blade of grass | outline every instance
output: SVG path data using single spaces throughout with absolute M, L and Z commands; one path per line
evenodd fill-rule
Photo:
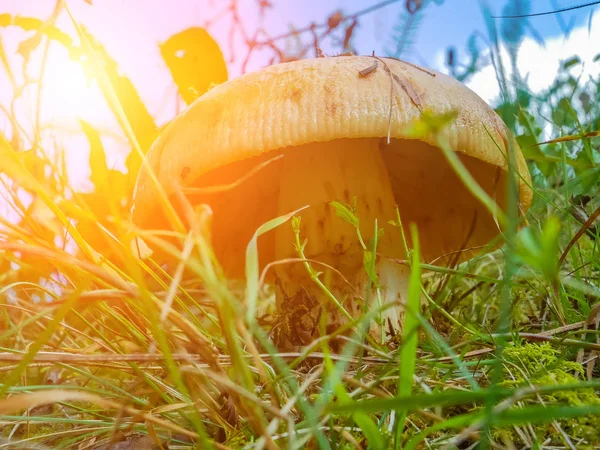
M 48 194 L 46 189 L 29 171 L 25 166 L 3 134 L 0 134 L 0 173 L 4 172 L 11 178 L 28 190 L 32 191 L 39 196 L 60 221 L 61 223 L 73 238 L 80 249 L 93 261 L 97 261 L 96 257 L 83 238 L 55 202 Z
M 537 394 L 550 394 L 554 392 L 577 390 L 600 387 L 600 380 L 594 380 L 566 384 L 533 386 L 529 385 L 523 388 L 507 388 L 495 386 L 475 391 L 464 391 L 456 390 L 440 392 L 429 394 L 420 394 L 382 399 L 371 399 L 344 405 L 330 404 L 325 411 L 336 414 L 347 414 L 359 409 L 365 412 L 378 412 L 405 409 L 409 412 L 439 406 L 451 406 L 476 403 L 484 401 L 493 396 L 498 400 L 506 399 L 511 397 L 521 399 Z
M 418 232 L 415 224 L 411 222 L 411 235 L 413 248 L 411 252 L 411 272 L 409 281 L 408 296 L 404 318 L 403 343 L 399 355 L 399 360 L 400 366 L 398 384 L 398 396 L 410 396 L 415 373 L 417 353 L 418 339 L 419 320 L 417 316 L 420 314 L 421 290 L 420 251 Z M 397 420 L 394 425 L 395 429 L 395 435 L 394 448 L 398 450 L 401 446 L 402 434 L 404 430 L 407 413 L 405 409 L 396 410 Z
M 0 399 L 4 396 L 8 388 L 17 383 L 27 367 L 33 360 L 35 356 L 49 340 L 62 321 L 73 307 L 78 299 L 80 292 L 89 287 L 91 280 L 81 280 L 79 287 L 61 307 L 57 309 L 53 318 L 44 331 L 42 331 L 36 340 L 29 345 L 27 355 L 22 359 L 14 370 L 10 372 L 4 381 L 0 386 Z
M 285 223 L 301 211 L 309 206 L 305 206 L 285 215 L 273 219 L 260 226 L 256 231 L 249 242 L 246 249 L 246 263 L 245 267 L 246 283 L 246 307 L 247 305 L 246 319 L 249 323 L 255 321 L 259 291 L 259 279 L 260 273 L 259 268 L 258 245 L 258 238 L 262 235 Z

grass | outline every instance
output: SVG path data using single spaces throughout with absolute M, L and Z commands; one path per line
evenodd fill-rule
M 322 448 L 326 449 L 593 448 L 600 446 L 600 384 L 597 373 L 600 270 L 598 218 L 600 106 L 576 104 L 583 92 L 596 99 L 600 79 L 579 80 L 572 74 L 578 63 L 567 62 L 548 91 L 535 97 L 526 91 L 497 109 L 512 129 L 528 159 L 533 176 L 534 204 L 522 224 L 513 203 L 502 220 L 507 231 L 503 249 L 447 269 L 420 262 L 418 231 L 397 220 L 398 234 L 411 233 L 410 292 L 403 336 L 382 346 L 364 337 L 366 325 L 378 315 L 372 310 L 295 353 L 280 353 L 256 317 L 272 308 L 272 292 L 263 284 L 258 263 L 257 237 L 279 226 L 299 226 L 293 213 L 262 225 L 246 249 L 246 285 L 240 288 L 224 278 L 205 234 L 209 218 L 202 209 L 189 212 L 190 232 L 174 227 L 181 249 L 167 242 L 162 235 L 129 227 L 125 208 L 101 203 L 103 191 L 86 195 L 71 192 L 59 166 L 39 153 L 36 158 L 53 173 L 41 181 L 34 175 L 31 162 L 0 135 L 0 159 L 4 186 L 21 218 L 15 223 L 4 220 L 0 236 L 0 299 L 0 447 L 35 444 L 43 448 L 103 448 L 122 440 L 131 448 Z M 136 153 L 144 154 L 123 107 L 126 99 L 117 95 L 83 29 L 77 29 L 113 111 Z M 442 142 L 441 149 L 467 185 L 492 210 L 493 204 Z M 155 263 L 144 242 L 162 248 L 180 263 L 169 273 Z M 338 300 L 302 253 L 302 240 L 297 232 L 299 257 L 327 297 Z M 368 278 L 377 286 L 372 271 L 378 238 L 363 244 Z M 100 142 L 93 138 L 94 128 L 85 128 L 95 160 L 106 158 Z M 32 210 L 19 203 L 21 189 L 41 199 Z M 92 164 L 92 177 L 113 176 L 104 164 Z M 56 239 L 57 234 L 78 244 L 76 255 Z M 328 344 L 334 337 L 345 344 L 334 354 Z M 171 210 L 175 226 L 182 223 Z

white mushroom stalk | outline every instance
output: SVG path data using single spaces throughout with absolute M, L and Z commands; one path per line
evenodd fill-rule
M 400 231 L 387 223 L 396 218 L 396 202 L 379 147 L 379 139 L 344 139 L 323 143 L 309 144 L 286 152 L 282 164 L 278 209 L 280 215 L 307 205 L 311 206 L 301 212 L 300 240 L 307 242 L 303 252 L 307 259 L 326 264 L 336 269 L 337 273 L 318 263 L 311 263 L 315 271 L 322 272 L 320 279 L 337 300 L 337 304 L 310 276 L 304 264 L 292 263 L 277 266 L 278 286 L 278 308 L 294 318 L 294 310 L 305 313 L 295 330 L 299 336 L 288 336 L 291 344 L 301 344 L 315 334 L 333 330 L 349 320 L 360 317 L 371 308 L 379 310 L 369 328 L 370 335 L 381 343 L 387 340 L 386 331 L 391 326 L 396 332 L 401 329 L 403 309 L 408 287 L 409 269 L 390 258 L 403 259 L 404 254 Z M 369 277 L 364 263 L 365 249 L 371 250 L 369 239 L 373 236 L 376 220 L 379 227 L 385 230 L 378 238 L 378 255 L 375 268 L 381 287 L 379 292 L 372 288 L 368 295 Z M 291 226 L 281 226 L 276 230 L 275 259 L 299 258 L 294 243 L 296 238 Z M 355 226 L 339 216 L 330 202 L 334 200 L 355 206 L 361 238 Z M 326 330 L 318 330 L 320 320 L 325 319 Z M 367 306 L 359 300 L 369 297 L 371 303 Z

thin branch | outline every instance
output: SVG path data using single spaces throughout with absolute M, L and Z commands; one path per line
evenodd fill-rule
M 273 42 L 279 40 L 312 31 L 316 29 L 329 28 L 329 22 L 324 22 L 319 24 L 312 24 L 300 29 L 274 36 L 269 39 L 269 42 L 262 42 L 256 44 L 258 45 L 268 45 Z M 402 0 L 386 0 L 363 9 L 349 15 L 345 16 L 340 20 L 339 24 L 356 19 L 361 16 L 368 14 L 385 7 L 399 2 Z
M 549 15 L 575 10 L 583 8 L 600 4 L 600 1 L 594 1 L 588 3 L 559 9 L 545 12 L 527 14 L 517 15 L 490 16 L 493 18 L 512 19 L 533 17 Z
M 598 207 L 589 217 L 569 243 L 563 252 L 558 262 L 558 266 L 562 265 L 568 254 L 570 250 L 573 246 L 586 232 L 592 225 L 595 220 L 600 216 L 600 207 Z

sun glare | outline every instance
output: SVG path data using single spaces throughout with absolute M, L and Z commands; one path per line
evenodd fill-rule
M 80 119 L 93 123 L 103 122 L 102 118 L 106 118 L 107 109 L 101 93 L 96 83 L 88 77 L 81 63 L 70 58 L 66 52 L 55 48 L 49 55 L 45 73 L 43 79 L 43 102 L 44 122 L 54 124 L 68 122 Z
M 86 191 L 90 190 L 89 144 L 82 129 L 80 121 L 85 121 L 101 134 L 102 138 L 113 133 L 118 134 L 115 120 L 96 81 L 81 62 L 72 59 L 64 49 L 57 47 L 49 52 L 44 74 L 42 80 L 41 123 L 45 132 L 42 137 L 44 152 L 51 160 L 57 161 L 57 152 L 62 152 L 70 185 L 76 189 Z M 121 155 L 122 147 L 117 143 L 105 149 L 111 167 L 115 166 L 115 160 L 124 161 L 125 156 Z

